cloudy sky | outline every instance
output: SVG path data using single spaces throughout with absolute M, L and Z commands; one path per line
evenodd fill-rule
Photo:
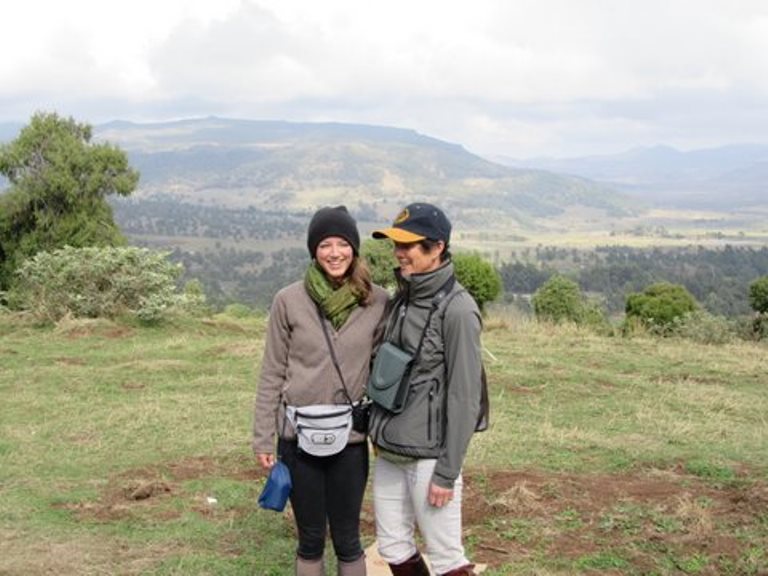
M 462 145 L 479 154 L 517 157 L 564 156 L 621 152 L 633 147 L 666 144 L 683 150 L 744 142 L 768 143 L 768 3 L 763 0 L 83 0 L 7 0 L 0 29 L 0 121 L 26 122 L 36 110 L 52 111 L 94 124 L 117 119 L 143 122 L 213 115 L 254 119 L 351 122 L 402 127 Z

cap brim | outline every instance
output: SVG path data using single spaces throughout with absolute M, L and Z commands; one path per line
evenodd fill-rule
M 373 238 L 379 239 L 388 238 L 399 243 L 410 243 L 419 242 L 426 239 L 426 237 L 408 231 L 400 228 L 391 227 L 385 229 L 377 230 L 372 233 Z

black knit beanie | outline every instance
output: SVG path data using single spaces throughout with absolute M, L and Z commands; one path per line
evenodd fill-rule
M 360 238 L 356 223 L 344 205 L 335 207 L 323 207 L 314 214 L 309 224 L 307 236 L 307 245 L 311 258 L 315 258 L 317 247 L 324 238 L 335 236 L 345 239 L 352 246 L 355 256 L 359 253 Z

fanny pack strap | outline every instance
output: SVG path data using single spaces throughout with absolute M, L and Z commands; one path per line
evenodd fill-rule
M 321 311 L 319 306 L 316 306 L 320 323 L 322 327 L 325 340 L 329 350 L 333 364 L 341 382 L 342 386 L 340 390 L 344 395 L 349 405 L 354 405 L 347 389 L 345 381 L 332 344 L 324 316 Z

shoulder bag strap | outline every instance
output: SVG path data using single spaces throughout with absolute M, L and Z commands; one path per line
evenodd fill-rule
M 475 429 L 476 432 L 484 431 L 488 428 L 490 415 L 490 405 L 487 378 L 487 374 L 485 370 L 484 364 L 481 359 L 481 388 L 480 411 L 476 422 Z M 466 289 L 462 289 L 451 295 L 446 301 L 441 314 L 441 330 L 444 330 L 444 323 L 447 309 L 453 298 L 462 292 L 466 292 Z
M 345 381 L 333 347 L 324 317 L 318 305 L 316 307 L 320 323 L 322 327 L 327 346 L 330 352 L 331 358 L 342 385 L 341 391 L 350 405 L 354 405 L 347 389 Z
M 418 345 L 413 357 L 415 359 L 419 357 L 423 343 L 433 315 L 447 295 L 452 289 L 456 281 L 455 276 L 451 275 L 449 279 L 445 282 L 433 297 L 432 304 L 419 340 Z

